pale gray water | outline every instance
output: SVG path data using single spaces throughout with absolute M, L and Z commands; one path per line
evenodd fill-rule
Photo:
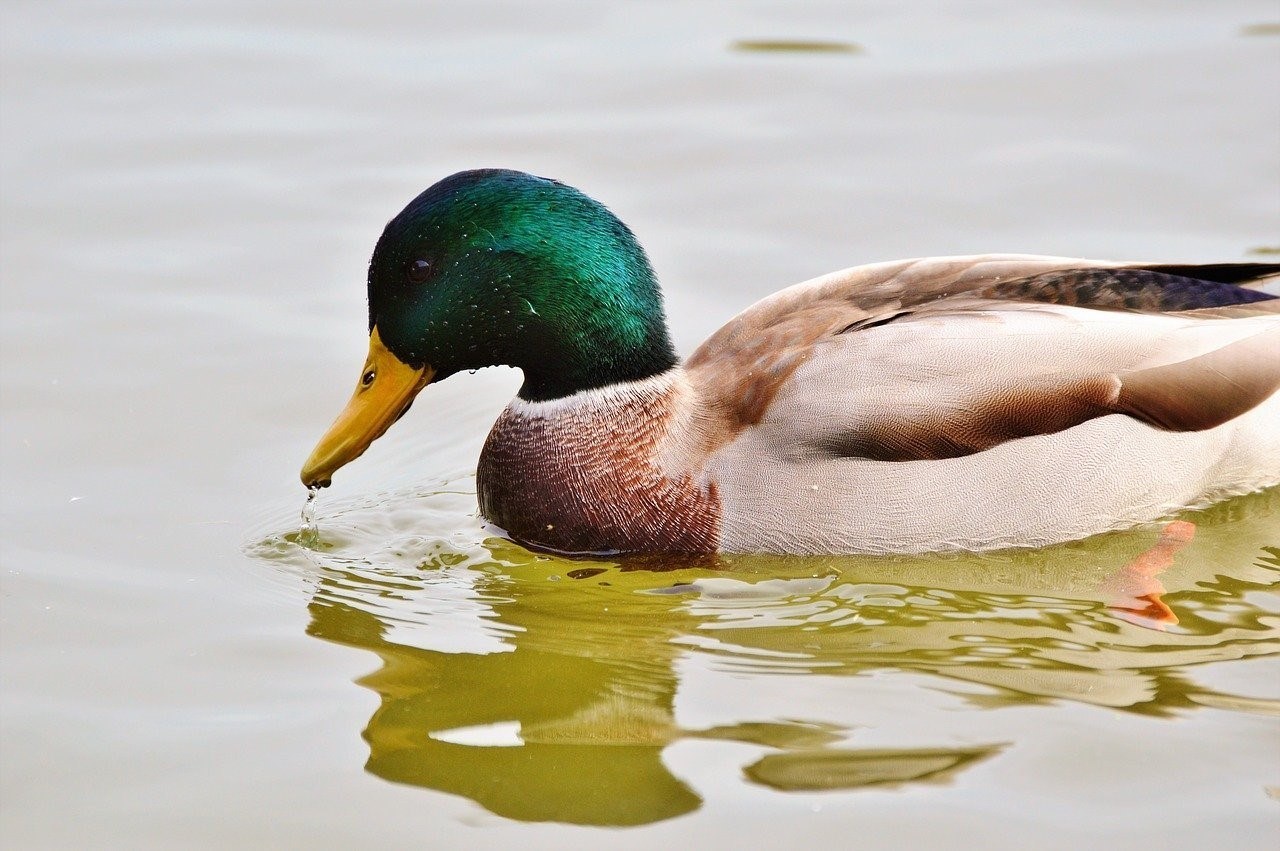
M 1271 847 L 1280 831 L 1280 773 L 1277 567 L 1263 549 L 1280 545 L 1279 497 L 1269 494 L 1213 512 L 1163 581 L 1181 624 L 1165 633 L 1107 615 L 1102 582 L 1156 539 L 1152 529 L 1030 556 L 944 561 L 745 561 L 726 575 L 607 572 L 574 581 L 575 564 L 539 561 L 486 539 L 474 518 L 469 476 L 486 429 L 518 383 L 513 372 L 493 369 L 438 385 L 318 502 L 321 554 L 290 544 L 304 496 L 296 470 L 349 392 L 365 353 L 363 269 L 383 222 L 424 186 L 459 168 L 506 165 L 560 178 L 607 202 L 642 238 L 664 283 L 676 341 L 685 353 L 736 310 L 783 285 L 853 263 L 927 254 L 1005 251 L 1172 260 L 1234 260 L 1280 245 L 1280 41 L 1275 3 L 1020 3 L 999 1 L 928 6 L 880 3 L 361 3 L 334 10 L 304 3 L 9 3 L 0 8 L 0 342 L 2 594 L 0 598 L 0 838 L 8 848 L 343 847 L 790 845 L 1053 847 Z M 933 750 L 983 754 L 933 782 L 850 789 L 866 762 L 822 773 L 829 750 L 878 749 L 877 777 L 927 774 Z M 741 52 L 736 40 L 852 41 L 858 53 Z M 799 775 L 840 791 L 784 791 Z

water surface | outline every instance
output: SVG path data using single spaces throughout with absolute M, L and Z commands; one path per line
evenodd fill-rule
M 358 681 L 380 701 L 361 733 L 371 750 L 365 769 L 387 780 L 462 795 L 506 819 L 635 826 L 698 810 L 705 797 L 664 764 L 663 754 L 681 744 L 753 757 L 731 781 L 785 792 L 892 791 L 912 783 L 939 784 L 989 758 L 1027 763 L 1018 750 L 1056 744 L 1039 727 L 1072 706 L 1123 712 L 1089 733 L 1088 752 L 1130 724 L 1104 765 L 1088 765 L 1087 773 L 1153 772 L 1151 786 L 1167 785 L 1169 768 L 1151 748 L 1181 749 L 1168 721 L 1208 710 L 1231 714 L 1246 727 L 1280 715 L 1280 700 L 1257 697 L 1242 683 L 1219 689 L 1212 663 L 1261 658 L 1280 652 L 1279 548 L 1280 492 L 1273 491 L 1191 515 L 1196 539 L 1178 552 L 1177 564 L 1139 589 L 1116 581 L 1159 537 L 1153 529 L 1029 552 L 979 556 L 881 558 L 725 556 L 682 565 L 672 559 L 575 562 L 527 552 L 476 527 L 461 492 L 398 493 L 388 504 L 355 504 L 334 512 L 315 538 L 301 544 L 299 535 L 267 536 L 250 553 L 295 571 L 310 586 L 308 635 L 375 653 L 381 666 Z M 741 703 L 713 701 L 693 723 L 677 717 L 685 691 L 737 692 Z M 423 515 L 457 530 L 449 539 L 418 534 Z M 1058 741 L 1067 763 L 1092 762 L 1077 742 Z M 900 678 L 918 692 L 903 707 Z
M 563 562 L 497 540 L 475 518 L 472 471 L 484 434 L 520 379 L 498 368 L 429 387 L 409 415 L 319 498 L 316 539 L 299 542 L 300 463 L 345 399 L 364 359 L 363 268 L 383 222 L 426 185 L 459 168 L 504 165 L 562 178 L 606 202 L 640 235 L 664 284 L 676 343 L 686 353 L 735 311 L 781 286 L 839 267 L 897 257 L 992 250 L 1192 261 L 1255 259 L 1280 236 L 1280 47 L 1272 4 L 1246 2 L 1115 9 L 1114 4 L 974 2 L 927 10 L 871 3 L 413 4 L 383 1 L 338 8 L 222 2 L 9 3 L 0 11 L 0 838 L 11 847 L 488 847 L 797 845 L 1051 847 L 1271 847 L 1280 827 L 1278 495 L 1260 494 L 1187 517 L 1196 533 L 1156 576 L 1129 567 L 1161 543 L 1160 525 L 1036 552 L 941 558 Z M 857 50 L 737 50 L 741 45 L 857 45 Z

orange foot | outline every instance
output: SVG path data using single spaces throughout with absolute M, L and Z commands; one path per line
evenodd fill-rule
M 1194 539 L 1195 524 L 1187 521 L 1174 521 L 1165 527 L 1155 545 L 1119 570 L 1102 586 L 1112 594 L 1108 606 L 1125 620 L 1138 625 L 1161 629 L 1178 623 L 1178 618 L 1162 598 L 1165 589 L 1157 577 L 1172 565 L 1175 554 Z

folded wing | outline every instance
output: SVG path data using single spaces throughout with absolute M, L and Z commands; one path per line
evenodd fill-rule
M 1196 431 L 1221 426 L 1257 406 L 1280 389 L 1280 299 L 1252 287 L 1280 271 L 1272 264 L 1221 264 L 1209 267 L 1112 265 L 1053 258 L 981 257 L 936 259 L 853 269 L 788 289 L 752 307 L 715 334 L 689 361 L 689 372 L 735 431 L 752 426 L 775 432 L 798 453 L 902 461 L 959 457 L 1019 438 L 1061 431 L 1101 416 L 1123 415 L 1166 431 Z

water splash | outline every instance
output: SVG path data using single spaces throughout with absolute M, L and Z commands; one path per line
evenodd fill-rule
M 312 486 L 308 488 L 307 496 L 300 513 L 301 526 L 296 541 L 298 545 L 308 548 L 314 548 L 319 541 L 319 531 L 315 519 L 315 502 L 319 492 L 319 487 Z

